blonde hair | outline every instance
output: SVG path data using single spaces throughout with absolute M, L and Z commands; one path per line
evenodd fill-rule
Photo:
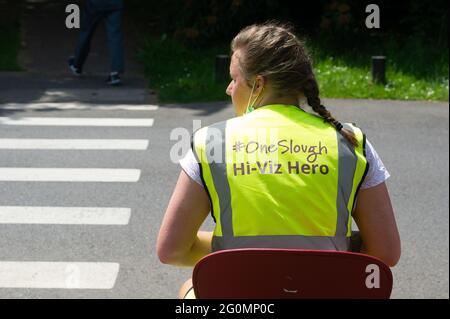
M 270 85 L 279 96 L 286 95 L 297 95 L 303 93 L 312 109 L 332 125 L 354 146 L 359 145 L 352 131 L 343 128 L 342 124 L 334 118 L 331 114 L 321 103 L 318 84 L 313 71 L 311 58 L 305 47 L 304 43 L 295 35 L 292 26 L 272 21 L 262 24 L 257 24 L 249 26 L 240 31 L 231 42 L 231 49 L 233 53 L 239 50 L 238 65 L 249 86 L 256 74 L 265 77 Z

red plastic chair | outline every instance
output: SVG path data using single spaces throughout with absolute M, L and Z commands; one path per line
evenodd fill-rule
M 209 255 L 200 260 L 194 268 L 192 279 L 196 298 L 201 299 L 253 299 L 320 298 L 388 299 L 391 293 L 393 280 L 390 268 L 377 258 L 358 253 L 329 251 L 320 251 L 289 249 L 235 249 L 216 252 Z

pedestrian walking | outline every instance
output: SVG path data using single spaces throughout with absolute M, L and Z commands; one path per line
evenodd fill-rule
M 75 55 L 70 57 L 68 63 L 71 70 L 74 75 L 79 76 L 82 74 L 84 64 L 89 54 L 91 41 L 94 33 L 99 23 L 104 21 L 106 29 L 108 45 L 110 57 L 110 73 L 106 81 L 110 85 L 118 85 L 122 84 L 121 75 L 124 70 L 124 57 L 123 46 L 122 23 L 122 18 L 123 4 L 122 0 L 86 0 L 84 9 L 82 15 L 81 24 L 81 28 L 77 45 L 75 51 Z

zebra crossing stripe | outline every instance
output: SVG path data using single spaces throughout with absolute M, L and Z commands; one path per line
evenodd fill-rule
M 63 139 L 0 139 L 0 149 L 39 150 L 119 150 L 146 150 L 149 144 L 149 140 L 139 139 Z
M 118 263 L 86 262 L 27 262 L 5 261 L 0 263 L 0 288 L 29 288 L 52 289 L 112 289 L 116 281 L 120 266 Z
M 1 109 L 8 110 L 44 110 L 48 109 L 57 110 L 97 110 L 114 111 L 118 110 L 135 111 L 151 111 L 158 110 L 159 107 L 156 105 L 131 105 L 127 104 L 111 105 L 98 104 L 76 103 L 71 102 L 61 103 L 52 103 L 7 103 L 0 106 Z
M 152 127 L 154 123 L 154 119 L 148 118 L 99 118 L 73 118 L 51 117 L 26 117 L 14 119 L 7 117 L 0 117 L 0 125 L 34 126 L 98 126 L 102 127 L 106 126 L 115 127 Z
M 0 167 L 0 181 L 12 181 L 35 182 L 136 182 L 140 179 L 140 169 L 102 169 L 92 168 L 88 169 L 74 168 L 20 168 Z
M 131 213 L 131 208 L 117 208 L 95 207 L 42 207 L 20 206 L 0 206 L 0 224 L 49 224 L 72 225 L 128 225 Z

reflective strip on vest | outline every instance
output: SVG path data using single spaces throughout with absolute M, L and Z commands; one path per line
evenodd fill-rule
M 351 213 L 358 188 L 367 170 L 367 166 L 355 176 L 357 169 L 359 152 L 364 151 L 364 145 L 358 145 L 358 155 L 354 149 L 339 132 L 336 132 L 337 145 L 339 158 L 338 163 L 338 185 L 336 201 L 337 218 L 334 236 L 275 235 L 237 236 L 233 230 L 233 212 L 231 202 L 231 192 L 227 174 L 226 147 L 226 130 L 227 120 L 206 128 L 194 139 L 193 148 L 198 160 L 201 164 L 203 182 L 212 202 L 212 214 L 217 211 L 220 217 L 217 223 L 212 245 L 213 251 L 235 248 L 255 247 L 319 249 L 326 250 L 349 250 L 349 237 L 351 233 Z M 346 128 L 354 132 L 360 144 L 364 144 L 364 137 L 359 129 L 355 129 L 351 126 L 346 124 Z M 214 154 L 214 147 L 219 142 L 221 146 L 221 154 Z
M 214 236 L 212 243 L 212 250 L 215 251 L 228 249 L 247 248 L 296 248 L 316 250 L 329 250 L 344 251 L 349 250 L 350 244 L 350 238 L 346 236 L 337 236 L 333 237 L 323 236 L 279 235 L 274 236 L 256 236 L 222 237 Z
M 210 170 L 217 193 L 220 194 L 219 201 L 220 213 L 220 218 L 222 233 L 223 236 L 233 236 L 232 215 L 230 189 L 228 181 L 226 165 L 226 152 L 225 148 L 226 134 L 226 122 L 220 122 L 214 127 L 219 130 L 223 139 L 222 145 L 222 149 L 219 162 L 215 162 L 216 156 L 211 148 L 213 144 L 210 139 L 214 136 L 218 136 L 212 132 L 211 133 L 212 128 L 208 127 L 208 130 L 206 134 L 207 141 L 206 148 L 206 155 Z
M 339 165 L 339 174 L 338 172 L 339 179 L 338 184 L 339 189 L 336 204 L 338 214 L 336 230 L 336 236 L 347 236 L 348 230 L 349 212 L 347 208 L 349 200 L 353 187 L 353 181 L 356 168 L 357 160 L 354 149 L 347 143 L 345 137 L 338 132 L 336 132 L 338 141 Z M 353 160 L 344 160 L 344 158 L 350 158 Z M 345 127 L 351 129 L 347 124 Z

